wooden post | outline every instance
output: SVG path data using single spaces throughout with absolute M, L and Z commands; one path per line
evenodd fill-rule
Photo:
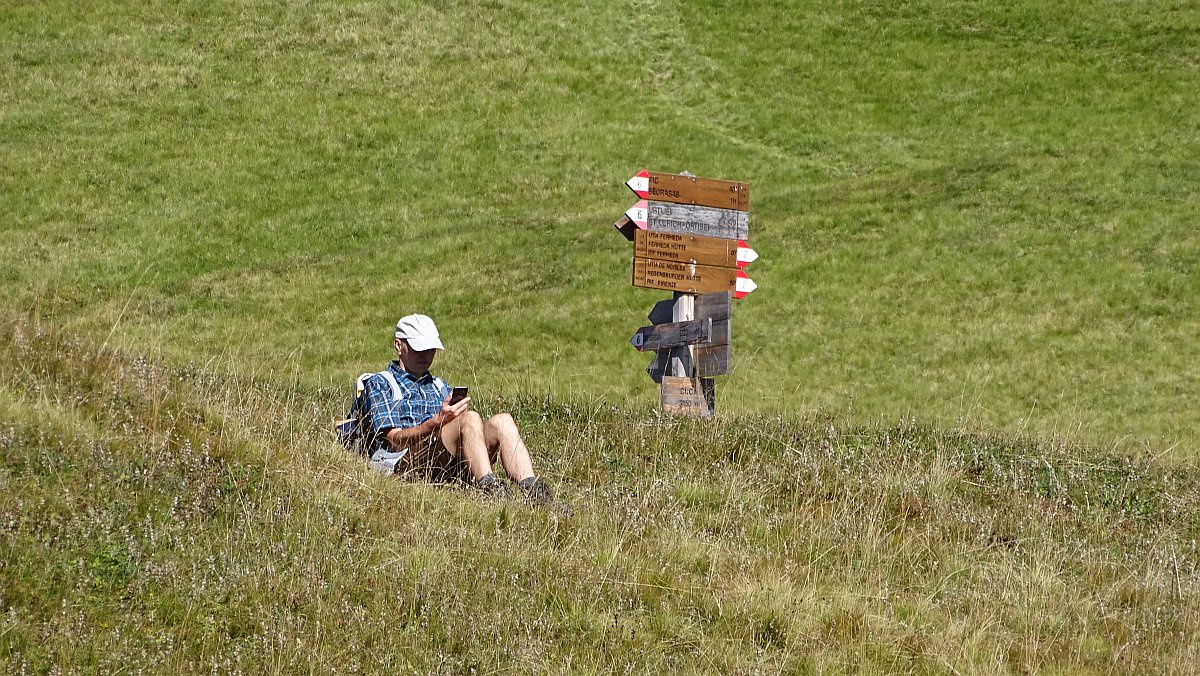
M 675 414 L 699 417 L 710 417 L 714 414 L 715 404 L 715 381 L 711 378 L 698 378 L 696 374 L 696 366 L 693 355 L 693 346 L 686 345 L 670 349 L 666 374 L 661 381 L 662 403 L 663 409 Z M 672 321 L 692 321 L 695 316 L 696 295 L 676 291 L 672 311 Z
M 676 348 L 672 351 L 668 372 L 673 376 L 682 377 L 690 377 L 694 376 L 693 369 L 692 348 L 690 345 Z M 694 308 L 695 298 L 694 294 L 675 292 L 672 319 L 675 322 L 694 320 Z

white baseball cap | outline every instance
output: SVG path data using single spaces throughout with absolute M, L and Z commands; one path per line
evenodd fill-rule
M 439 338 L 438 329 L 430 317 L 420 314 L 411 314 L 400 319 L 397 323 L 394 338 L 407 340 L 411 348 L 418 351 L 422 351 L 430 349 L 445 349 Z

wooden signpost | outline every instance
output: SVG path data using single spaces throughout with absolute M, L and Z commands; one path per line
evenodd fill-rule
M 682 174 L 678 175 L 647 171 L 643 170 L 626 182 L 631 190 L 641 198 L 681 204 L 693 204 L 748 211 L 749 205 L 749 188 L 748 184 L 732 181 L 701 178 Z
M 642 200 L 629 209 L 614 225 L 634 245 L 633 286 L 674 291 L 672 299 L 658 302 L 647 316 L 652 325 L 639 328 L 629 342 L 640 351 L 655 350 L 655 357 L 646 371 L 661 387 L 661 408 L 674 414 L 707 417 L 715 411 L 715 384 L 711 377 L 730 373 L 731 366 L 731 298 L 742 298 L 757 288 L 744 269 L 759 256 L 746 242 L 749 236 L 749 186 L 741 182 L 641 171 L 626 183 Z
M 668 290 L 692 294 L 707 293 L 721 291 L 732 291 L 735 298 L 741 298 L 755 290 L 758 286 L 739 268 L 728 268 L 635 257 L 633 269 L 633 285 L 638 287 Z
M 705 237 L 665 232 L 637 230 L 634 234 L 634 256 L 638 257 L 725 267 L 743 268 L 757 258 L 757 253 L 742 240 Z
M 703 319 L 654 325 L 640 328 L 633 336 L 629 342 L 639 351 L 660 349 L 711 342 L 713 323 L 711 319 Z
M 735 210 L 692 205 L 685 205 L 643 200 L 626 210 L 626 214 L 639 229 L 682 234 L 690 234 L 728 239 L 747 239 L 749 231 L 749 221 L 747 212 Z

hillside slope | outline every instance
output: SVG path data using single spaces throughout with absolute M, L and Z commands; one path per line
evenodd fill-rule
M 730 3 L 455 1 L 53 2 L 0 4 L 0 411 L 0 658 L 5 672 L 788 672 L 825 671 L 1190 673 L 1200 658 L 1197 429 L 1200 173 L 1200 7 L 1178 2 Z M 656 391 L 627 340 L 662 294 L 629 287 L 629 245 L 608 226 L 634 200 L 622 183 L 640 167 L 749 181 L 757 290 L 734 310 L 735 373 L 719 381 L 717 421 L 678 421 L 656 414 Z M 396 317 L 414 310 L 436 316 L 449 348 L 436 366 L 448 380 L 469 384 L 482 411 L 513 410 L 548 477 L 578 509 L 570 519 L 445 488 L 380 478 L 330 443 L 327 423 L 345 408 L 351 376 L 383 365 Z
M 508 402 L 537 452 L 543 471 L 578 510 L 568 519 L 515 502 L 488 503 L 460 489 L 409 484 L 377 475 L 327 442 L 313 413 L 339 395 L 276 380 L 224 379 L 133 358 L 11 317 L 0 324 L 0 663 L 6 672 L 337 673 L 801 673 L 813 671 L 929 672 L 1190 673 L 1200 656 L 1199 475 L 1193 467 L 1165 467 L 1074 446 L 922 428 L 907 420 L 886 428 L 854 428 L 826 419 L 745 417 L 714 423 L 673 421 L 596 403 L 525 399 Z

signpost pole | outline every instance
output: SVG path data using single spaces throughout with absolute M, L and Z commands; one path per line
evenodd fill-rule
M 688 345 L 677 348 L 671 351 L 669 371 L 670 375 L 681 377 L 692 377 L 694 373 L 692 355 L 692 347 Z M 695 319 L 694 311 L 695 301 L 695 295 L 686 293 L 675 292 L 672 316 L 672 321 L 676 322 L 683 321 L 689 321 Z

